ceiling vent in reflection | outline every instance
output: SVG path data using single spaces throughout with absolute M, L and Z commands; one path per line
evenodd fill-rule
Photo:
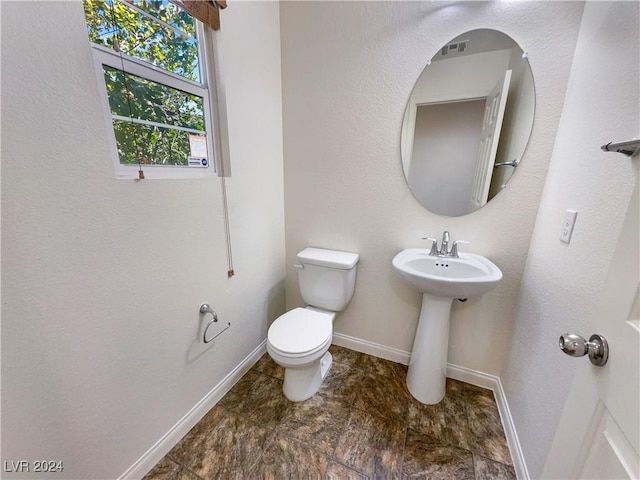
M 469 40 L 451 43 L 442 47 L 441 52 L 442 56 L 448 55 L 454 53 L 462 53 L 468 48 Z

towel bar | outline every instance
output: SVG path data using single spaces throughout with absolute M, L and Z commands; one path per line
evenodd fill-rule
M 607 151 L 621 153 L 625 155 L 630 157 L 636 155 L 640 153 L 640 139 L 634 139 L 629 141 L 621 142 L 610 142 L 606 144 L 601 146 L 602 151 Z

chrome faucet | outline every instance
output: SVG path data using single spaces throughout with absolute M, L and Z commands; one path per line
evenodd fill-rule
M 429 237 L 423 237 L 422 240 L 430 240 L 432 243 L 431 248 L 429 254 L 431 256 L 446 257 L 451 258 L 459 258 L 458 251 L 458 244 L 466 244 L 470 242 L 459 240 L 453 242 L 450 250 L 449 251 L 450 235 L 449 231 L 444 231 L 443 234 L 440 248 L 438 250 L 437 239 Z
M 449 256 L 450 254 L 448 248 L 450 240 L 450 232 L 445 230 L 442 237 L 441 246 L 439 253 L 442 256 Z

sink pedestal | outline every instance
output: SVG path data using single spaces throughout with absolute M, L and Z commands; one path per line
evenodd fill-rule
M 446 385 L 446 372 L 447 364 L 450 314 L 453 298 L 441 297 L 423 293 L 422 307 L 413 346 L 406 380 L 408 388 L 413 397 L 425 404 L 437 404 L 444 398 Z

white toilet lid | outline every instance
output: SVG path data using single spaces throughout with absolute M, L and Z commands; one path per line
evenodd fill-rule
M 302 354 L 316 349 L 324 343 L 332 334 L 332 316 L 328 314 L 304 308 L 295 308 L 276 319 L 269 329 L 268 334 L 268 341 L 274 348 L 285 353 L 294 354 Z

